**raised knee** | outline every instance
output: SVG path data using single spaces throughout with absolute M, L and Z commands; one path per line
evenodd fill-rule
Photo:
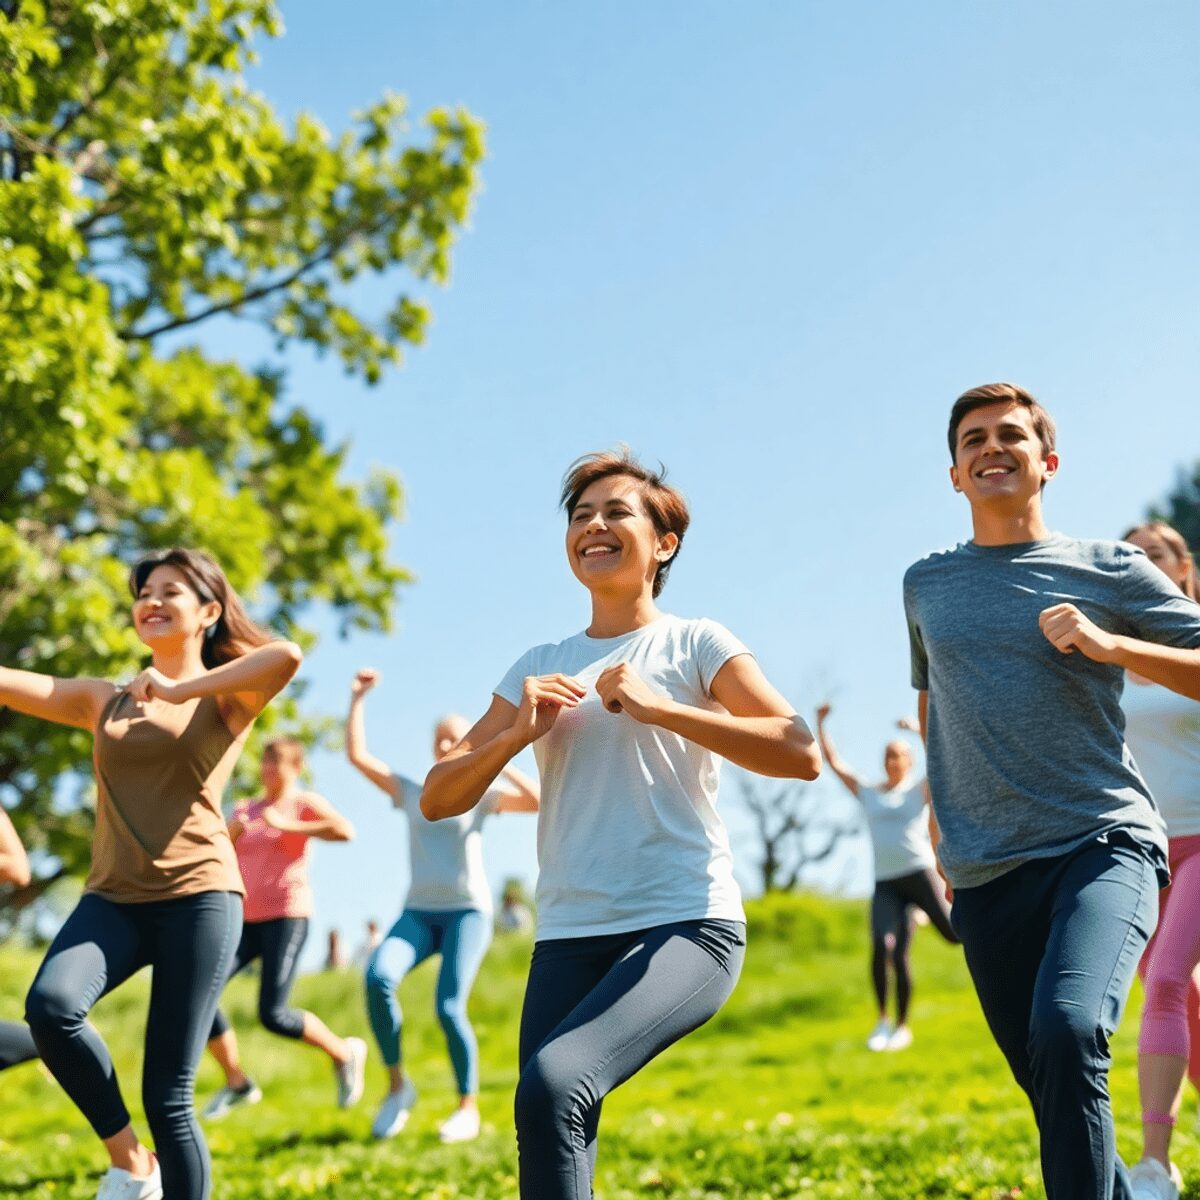
M 61 989 L 35 982 L 26 997 L 25 1019 L 32 1030 L 54 1030 L 73 1027 L 82 1023 L 86 1017 L 86 1011 L 80 1004 L 78 996 Z
M 289 1011 L 280 1007 L 269 1007 L 265 1006 L 259 1009 L 259 1021 L 267 1031 L 280 1036 L 294 1036 L 294 1021 L 291 1020 Z
M 466 1016 L 466 1005 L 464 1001 L 458 998 L 439 998 L 436 1003 L 436 1015 L 443 1026 L 452 1025 L 457 1025 L 464 1021 Z
M 1145 1001 L 1144 1006 L 1147 1011 L 1160 1012 L 1174 1012 L 1187 1013 L 1190 978 L 1178 979 L 1150 974 L 1145 981 Z

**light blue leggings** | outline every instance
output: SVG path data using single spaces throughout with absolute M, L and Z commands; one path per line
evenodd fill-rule
M 460 1094 L 473 1095 L 479 1091 L 478 1049 L 475 1036 L 467 1015 L 467 998 L 492 936 L 491 918 L 478 909 L 463 909 L 445 912 L 405 909 L 373 954 L 366 971 L 365 981 L 368 1016 L 385 1064 L 391 1067 L 401 1063 L 402 1014 L 396 988 L 407 973 L 429 957 L 440 952 L 442 958 L 436 990 L 436 1010 L 446 1038 Z

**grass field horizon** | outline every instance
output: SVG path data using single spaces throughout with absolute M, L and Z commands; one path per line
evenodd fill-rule
M 959 952 L 925 928 L 915 938 L 914 1048 L 899 1054 L 871 1054 L 863 1043 L 875 1017 L 867 983 L 865 904 L 808 896 L 775 896 L 751 904 L 748 962 L 735 996 L 713 1022 L 662 1056 L 604 1104 L 596 1195 L 608 1200 L 648 1196 L 695 1200 L 955 1197 L 970 1200 L 1042 1197 L 1033 1117 L 986 1031 Z M 226 1007 L 241 1038 L 245 1065 L 266 1094 L 262 1103 L 207 1126 L 217 1199 L 412 1196 L 436 1200 L 516 1200 L 516 1156 L 511 1117 L 518 1017 L 529 950 L 528 938 L 498 937 L 473 992 L 471 1012 L 481 1044 L 483 1136 L 467 1146 L 440 1146 L 435 1130 L 454 1105 L 452 1078 L 431 1000 L 435 968 L 421 967 L 403 986 L 406 1065 L 421 1094 L 408 1129 L 391 1143 L 372 1142 L 368 1127 L 383 1086 L 382 1065 L 373 1057 L 364 1101 L 349 1113 L 335 1109 L 329 1064 L 317 1051 L 267 1035 L 254 1021 L 256 979 L 239 977 L 226 992 Z M 105 1158 L 82 1118 L 40 1066 L 28 1065 L 0 1074 L 0 1195 L 33 1200 L 91 1198 Z M 147 980 L 144 974 L 98 1005 L 94 1018 L 111 1046 L 136 1129 L 146 1132 L 138 1096 Z M 302 977 L 295 998 L 341 1032 L 368 1036 L 359 973 L 349 970 Z M 1113 1095 L 1121 1152 L 1129 1158 L 1139 1152 L 1135 1051 L 1140 988 L 1136 988 L 1114 1046 Z M 0 953 L 0 1017 L 15 1018 L 38 957 L 7 946 Z M 1187 1179 L 1200 1171 L 1193 1126 L 1196 1101 L 1189 1095 L 1180 1120 L 1175 1156 Z M 206 1057 L 196 1089 L 201 1105 L 220 1084 L 219 1071 Z M 1200 1200 L 1200 1187 L 1188 1186 L 1185 1197 Z

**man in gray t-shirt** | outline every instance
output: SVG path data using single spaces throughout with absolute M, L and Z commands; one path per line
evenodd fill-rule
M 992 384 L 966 392 L 954 405 L 949 432 L 952 483 L 971 503 L 974 540 L 916 562 L 905 575 L 904 596 L 910 637 L 913 685 L 918 688 L 940 864 L 955 889 L 953 917 L 989 1026 L 1038 1115 L 1047 1200 L 1133 1200 L 1131 1177 L 1116 1156 L 1107 1086 L 1108 1046 L 1157 911 L 1156 892 L 1166 873 L 1164 826 L 1124 741 L 1119 700 L 1126 668 L 1183 694 L 1200 696 L 1200 608 L 1176 589 L 1132 546 L 1072 539 L 1049 532 L 1042 517 L 1041 490 L 1058 469 L 1053 422 L 1032 396 L 1010 384 Z

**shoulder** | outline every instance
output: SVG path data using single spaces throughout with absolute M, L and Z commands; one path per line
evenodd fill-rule
M 1128 567 L 1130 563 L 1140 558 L 1149 561 L 1141 549 L 1130 544 L 1111 540 L 1076 538 L 1063 535 L 1056 538 L 1052 547 L 1053 555 L 1069 562 L 1119 573 Z
M 324 796 L 314 791 L 302 791 L 295 794 L 294 801 L 297 809 L 309 808 L 322 813 L 329 809 L 330 805 Z
M 933 573 L 940 571 L 956 563 L 966 556 L 967 552 L 962 544 L 938 549 L 930 552 L 914 562 L 905 571 L 904 582 L 906 589 L 911 583 L 915 583 Z

